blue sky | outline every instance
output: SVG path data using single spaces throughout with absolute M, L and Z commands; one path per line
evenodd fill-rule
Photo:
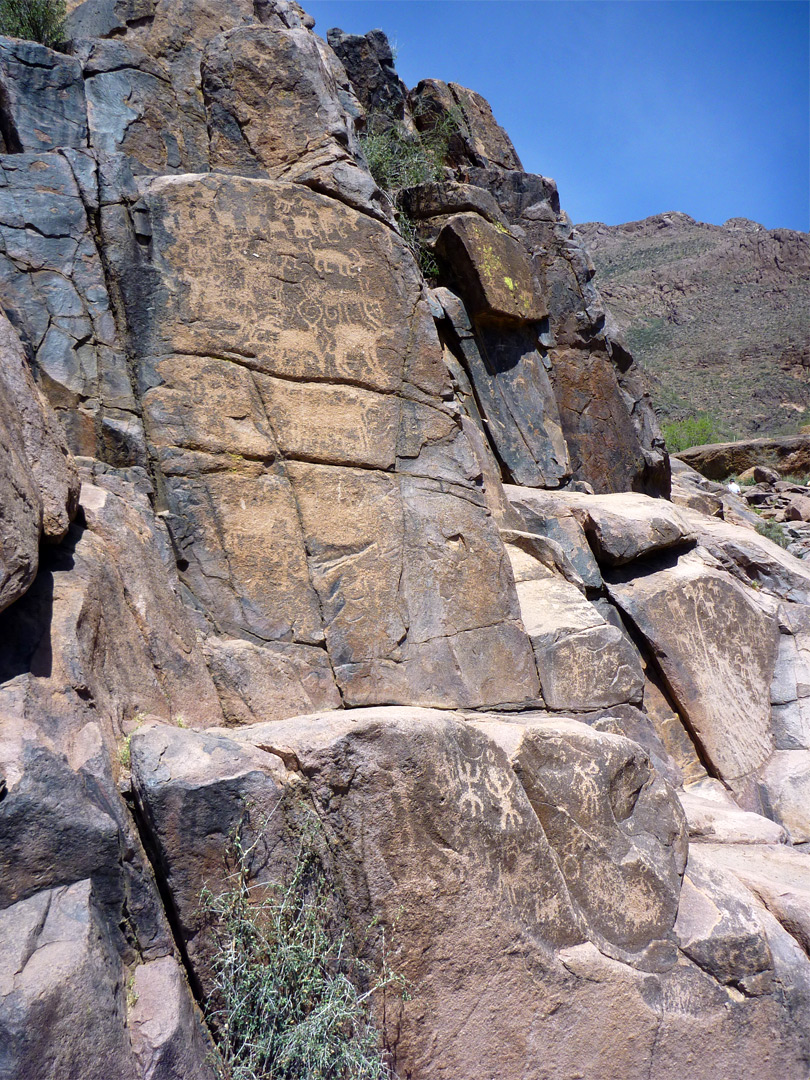
M 398 72 L 410 88 L 425 76 L 458 82 L 483 94 L 514 142 L 526 169 L 556 178 L 563 205 L 575 221 L 600 220 L 612 225 L 675 209 L 714 224 L 742 215 L 771 228 L 810 229 L 810 2 L 802 0 L 302 0 L 323 37 L 332 25 L 357 34 L 381 26 L 396 45 Z

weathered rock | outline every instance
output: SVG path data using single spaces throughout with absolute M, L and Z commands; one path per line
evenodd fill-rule
M 207 171 L 209 156 L 205 118 L 198 109 L 191 108 L 172 83 L 168 65 L 128 39 L 87 43 L 84 47 L 83 64 L 89 128 L 89 145 L 100 155 L 125 154 L 134 174 L 154 172 L 163 173 Z
M 13 424 L 15 416 L 24 452 L 42 504 L 42 532 L 47 541 L 56 542 L 63 538 L 76 511 L 79 488 L 78 474 L 69 454 L 62 431 L 33 379 L 20 340 L 8 320 L 0 312 L 0 386 L 5 399 L 2 411 L 6 423 Z M 3 443 L 9 450 L 16 440 L 10 438 Z
M 495 227 L 477 214 L 466 213 L 453 216 L 444 226 L 436 241 L 436 252 L 449 265 L 457 290 L 461 295 L 470 314 L 476 318 L 515 319 L 523 321 L 541 321 L 549 315 L 540 293 L 540 289 L 525 248 L 506 231 Z
M 163 1076 L 185 1080 L 212 1080 L 216 1075 L 216 1053 L 207 1034 L 178 961 L 171 955 L 139 965 L 135 970 L 128 985 L 128 995 L 132 1002 L 128 1010 L 128 1024 L 133 1052 L 143 1080 L 162 1080 Z
M 211 167 L 251 175 L 294 180 L 341 199 L 359 209 L 384 217 L 381 194 L 370 174 L 358 165 L 352 152 L 358 150 L 351 117 L 344 107 L 333 72 L 325 63 L 316 38 L 304 28 L 277 29 L 261 26 L 242 26 L 227 32 L 210 43 L 203 60 L 202 75 L 211 142 Z
M 810 599 L 810 569 L 773 541 L 749 528 L 713 517 L 709 518 L 692 510 L 684 510 L 683 515 L 701 544 L 731 572 L 746 584 L 752 583 L 775 596 L 801 604 L 807 604 Z
M 328 656 L 324 649 L 284 642 L 265 643 L 262 647 L 244 640 L 209 637 L 206 643 L 206 652 L 209 668 L 220 698 L 227 723 L 254 723 L 285 718 L 321 709 L 338 709 L 342 703 Z
M 186 982 L 172 955 L 138 966 L 130 982 L 99 911 L 91 881 L 87 880 L 41 892 L 0 912 L 0 940 L 3 944 L 0 966 L 0 1030 L 3 1046 L 0 1064 L 3 1076 L 40 1080 L 81 1075 L 89 1080 L 108 1080 L 111 1074 L 124 1080 L 160 1080 L 168 1076 L 180 1080 L 206 1080 L 215 1076 L 211 1047 L 207 1043 Z M 135 1001 L 128 1009 L 128 995 Z
M 700 850 L 716 864 L 731 872 L 749 889 L 796 940 L 805 953 L 810 953 L 810 874 L 805 855 L 790 846 L 709 844 L 700 846 Z
M 146 385 L 145 418 L 169 510 L 167 521 L 180 557 L 183 580 L 219 633 L 307 645 L 326 644 L 347 703 L 369 704 L 379 700 L 482 705 L 536 699 L 537 683 L 500 539 L 474 484 L 478 466 L 451 408 L 442 402 L 448 383 L 432 321 L 420 298 L 418 273 L 409 252 L 390 228 L 298 186 L 220 176 L 155 180 L 145 187 L 144 206 L 152 221 L 150 315 L 135 284 L 149 279 L 120 266 L 133 339 Z M 225 266 L 241 287 L 211 306 Z M 239 230 L 247 220 L 255 238 L 245 248 Z M 284 254 L 303 245 L 311 252 L 305 261 Z
M 393 53 L 387 37 L 382 30 L 374 29 L 363 35 L 348 34 L 334 27 L 327 32 L 327 43 L 343 64 L 349 77 L 352 86 L 364 108 L 370 112 L 381 113 L 403 119 L 407 89 L 395 71 Z
M 556 404 L 535 331 L 529 326 L 496 329 L 479 326 L 475 337 L 467 312 L 458 297 L 447 289 L 441 288 L 434 291 L 452 328 L 451 339 L 457 359 L 467 376 L 486 419 L 485 429 L 504 473 L 519 483 L 534 486 L 557 486 L 570 475 L 567 449 L 563 436 Z
M 794 750 L 775 750 L 762 775 L 768 805 L 772 815 L 788 829 L 793 843 L 805 843 L 810 841 L 810 749 Z
M 83 202 L 87 191 L 97 186 L 93 159 L 67 151 L 43 154 L 14 154 L 3 157 L 0 184 L 0 236 L 4 245 L 0 257 L 0 301 L 30 352 L 40 386 L 62 422 L 70 448 L 75 453 L 102 457 L 114 464 L 144 463 L 145 455 L 143 436 L 123 352 L 119 349 L 103 267 Z
M 721 843 L 766 844 L 779 844 L 787 842 L 788 836 L 784 828 L 774 821 L 760 815 L 741 810 L 718 781 L 709 778 L 696 782 L 677 794 L 687 818 L 690 840 Z
M 678 458 L 710 479 L 723 480 L 732 475 L 737 475 L 756 465 L 766 465 L 783 475 L 805 475 L 810 473 L 810 436 L 806 435 L 744 440 L 730 443 L 709 444 L 678 452 Z
M 641 971 L 606 957 L 582 937 L 581 925 L 540 824 L 505 755 L 484 733 L 448 714 L 388 708 L 324 714 L 235 729 L 230 738 L 155 727 L 133 737 L 133 778 L 178 898 L 179 919 L 190 935 L 195 966 L 205 979 L 205 948 L 194 915 L 203 881 L 216 888 L 224 872 L 222 857 L 227 831 L 243 812 L 245 795 L 270 808 L 277 805 L 280 784 L 307 790 L 335 855 L 332 869 L 354 925 L 362 935 L 373 917 L 380 919 L 396 952 L 396 969 L 420 989 L 409 1002 L 386 1000 L 385 1015 L 396 1069 L 430 1079 L 447 1070 L 477 1080 L 494 1076 L 564 1076 L 583 1067 L 583 1039 L 588 1038 L 587 1066 L 595 1076 L 651 1074 L 673 1080 L 695 1064 L 686 1036 L 699 1028 L 703 1056 L 710 1055 L 720 1075 L 737 1076 L 754 1054 L 764 1078 L 802 1077 L 801 967 L 782 968 L 786 1009 L 767 990 L 753 998 L 725 988 L 671 948 L 658 951 L 656 972 Z M 637 797 L 625 823 L 624 840 L 637 855 L 643 848 L 677 860 L 676 850 L 646 833 L 644 807 L 656 781 Z M 279 812 L 264 825 L 266 836 L 256 880 L 277 879 L 289 852 L 278 832 Z M 631 770 L 618 770 L 615 800 L 621 816 L 637 792 Z M 601 821 L 599 804 L 581 806 L 569 783 L 565 804 Z M 633 746 L 622 739 L 590 732 L 592 738 Z M 781 1040 L 766 1039 L 774 1023 L 780 1023 Z M 602 801 L 611 797 L 593 776 Z M 262 819 L 252 812 L 249 831 Z M 629 831 L 634 814 L 641 830 Z M 670 793 L 664 803 L 677 812 Z M 658 1051 L 657 1031 L 667 1052 Z M 500 723 L 503 730 L 525 726 Z
M 493 166 L 499 169 L 522 169 L 521 163 L 507 134 L 494 119 L 490 106 L 480 95 L 455 83 L 444 83 L 438 80 L 427 79 L 420 82 L 408 95 L 408 103 L 419 131 L 431 130 L 437 123 L 449 124 L 456 134 L 450 141 L 450 160 L 456 166 Z
M 124 1080 L 135 1080 L 139 1075 L 127 1035 L 125 995 L 120 961 L 113 949 L 97 911 L 89 879 L 62 888 L 41 892 L 0 912 L 3 970 L 0 980 L 0 1024 L 3 1046 L 3 1074 L 40 1080 L 56 1076 L 84 1076 L 91 1080 L 107 1080 L 111 1074 Z
M 608 588 L 613 601 L 625 612 L 648 641 L 675 700 L 706 757 L 743 803 L 744 809 L 759 809 L 750 785 L 772 751 L 769 688 L 776 658 L 778 631 L 775 621 L 764 614 L 733 579 L 707 565 L 698 555 L 690 554 L 637 578 L 614 570 Z
M 561 545 L 585 584 L 593 590 L 600 590 L 602 586 L 602 577 L 581 523 L 571 507 L 559 499 L 549 499 L 544 491 L 531 490 L 513 485 L 505 485 L 505 491 L 510 504 L 517 512 L 529 531 L 536 531 L 556 541 Z
M 40 152 L 53 150 L 59 147 L 82 148 L 88 146 L 87 112 L 80 61 L 31 41 L 0 37 L 0 100 L 2 104 L 2 136 L 0 140 L 0 152 L 5 153 Z
M 533 646 L 544 700 L 550 708 L 566 710 L 597 709 L 624 702 L 641 702 L 644 680 L 637 653 L 618 628 L 608 623 L 593 604 L 586 600 L 576 586 L 551 572 L 530 555 L 509 545 L 522 619 Z
M 656 940 L 664 938 L 674 923 L 687 845 L 683 815 L 668 784 L 656 777 L 642 748 L 624 737 L 596 730 L 572 719 L 551 718 L 519 728 L 520 736 L 516 746 L 510 746 L 513 725 L 481 725 L 497 743 L 505 727 L 510 760 L 554 850 L 573 900 L 583 913 L 591 932 L 630 952 L 641 952 Z
M 739 985 L 750 993 L 762 992 L 764 982 L 773 978 L 773 959 L 757 913 L 755 900 L 728 871 L 719 868 L 701 844 L 691 847 L 682 889 L 675 931 L 682 949 L 696 963 L 723 983 Z

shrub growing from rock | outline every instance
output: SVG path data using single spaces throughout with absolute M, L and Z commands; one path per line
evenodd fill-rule
M 0 0 L 0 35 L 30 40 L 52 47 L 64 40 L 66 11 L 66 0 Z

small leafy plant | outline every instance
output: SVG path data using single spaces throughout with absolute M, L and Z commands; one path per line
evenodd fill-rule
M 251 858 L 256 843 L 245 848 L 238 834 L 231 843 L 234 869 L 225 891 L 217 896 L 204 889 L 201 902 L 211 921 L 216 942 L 214 988 L 209 1001 L 208 1017 L 217 1040 L 226 1080 L 389 1080 L 394 1077 L 369 1014 L 370 997 L 392 984 L 403 984 L 383 963 L 382 974 L 354 956 L 347 931 L 335 928 L 326 875 L 309 833 L 304 832 L 292 873 L 283 885 L 251 883 Z
M 0 35 L 30 40 L 51 47 L 55 46 L 65 39 L 66 0 L 0 0 Z

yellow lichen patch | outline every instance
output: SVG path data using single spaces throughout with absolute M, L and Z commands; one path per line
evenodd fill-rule
M 514 292 L 515 288 L 514 282 L 513 282 L 512 278 L 508 277 L 509 276 L 504 276 L 503 280 L 510 291 Z

